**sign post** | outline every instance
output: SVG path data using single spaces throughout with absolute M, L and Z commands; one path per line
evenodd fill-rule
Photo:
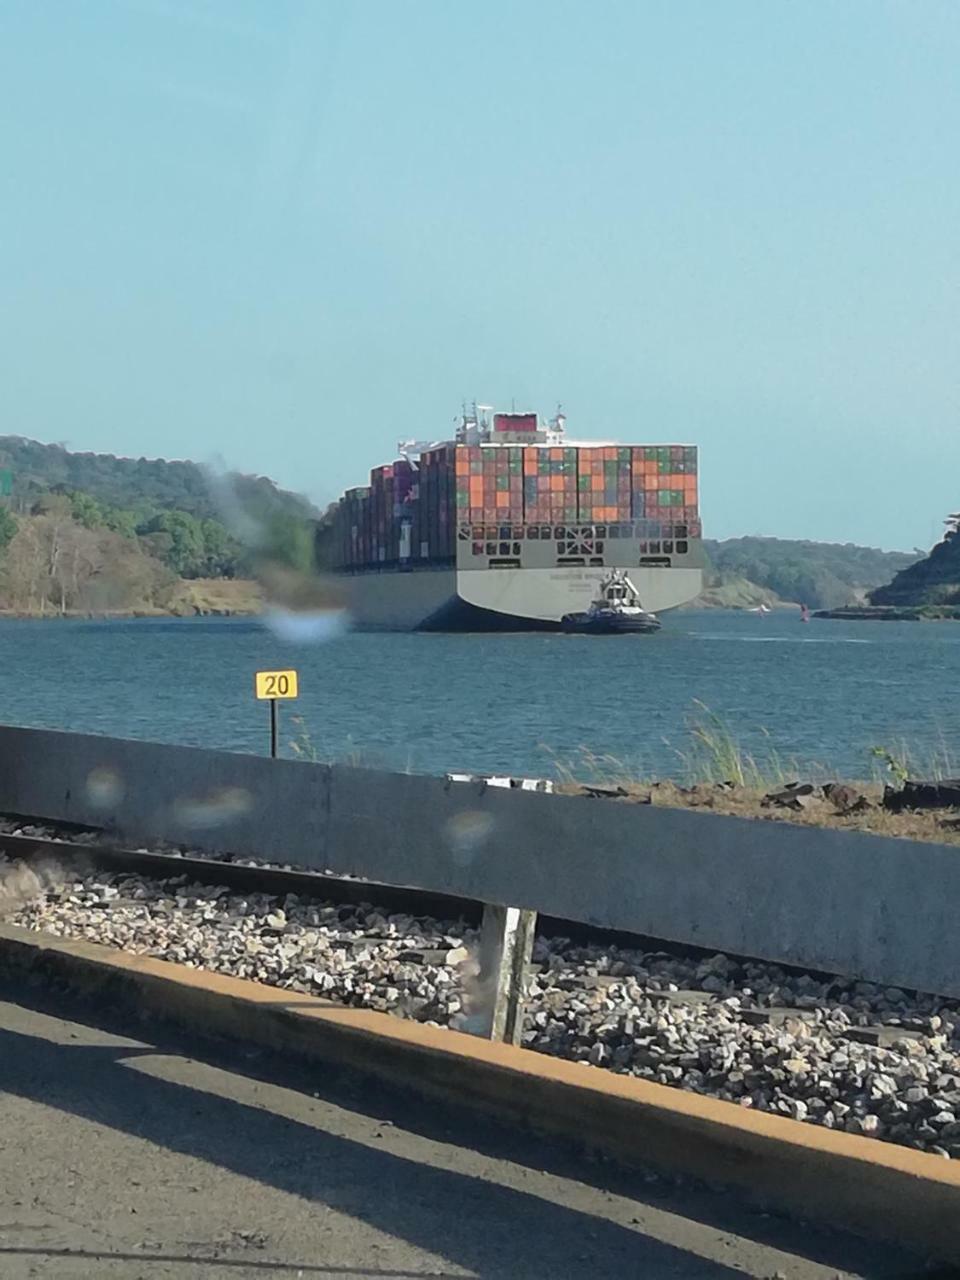
M 278 755 L 278 701 L 298 698 L 298 674 L 294 669 L 285 671 L 258 671 L 255 676 L 255 695 L 258 700 L 266 700 L 270 702 L 270 719 L 271 757 L 275 759 Z

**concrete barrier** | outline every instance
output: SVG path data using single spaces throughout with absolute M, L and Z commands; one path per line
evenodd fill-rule
M 960 851 L 949 846 L 581 797 L 557 796 L 423 777 L 90 736 L 0 727 L 0 811 L 113 827 L 128 841 L 163 840 L 376 879 L 709 948 L 870 979 L 875 982 L 960 996 L 960 936 L 953 925 L 960 898 Z

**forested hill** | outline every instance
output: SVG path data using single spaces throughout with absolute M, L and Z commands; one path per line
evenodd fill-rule
M 82 492 L 109 506 L 131 510 L 160 509 L 180 511 L 200 519 L 219 519 L 222 514 L 203 469 L 194 462 L 143 458 L 136 459 L 86 452 L 74 453 L 59 445 L 51 445 L 15 436 L 0 436 L 0 469 L 13 471 L 13 510 L 28 508 L 39 495 L 51 492 Z M 299 517 L 316 515 L 310 503 L 299 495 L 281 489 L 269 478 L 234 473 L 229 477 L 231 490 L 244 505 Z
M 885 583 L 920 558 L 921 553 L 887 552 L 857 545 L 788 540 L 764 537 L 744 537 L 721 541 L 704 540 L 711 567 L 706 579 L 710 587 L 720 587 L 728 580 L 745 580 L 774 593 L 783 600 L 806 604 L 813 608 L 836 608 L 863 601 L 869 591 Z
M 191 594 L 183 585 L 192 580 L 237 580 L 252 577 L 257 556 L 304 571 L 313 567 L 312 505 L 303 497 L 284 491 L 268 478 L 236 474 L 225 477 L 217 493 L 201 468 L 192 462 L 121 458 L 93 453 L 73 453 L 62 447 L 5 435 L 0 444 L 0 611 L 34 614 L 103 611 L 176 611 Z M 245 543 L 235 534 L 240 529 L 256 531 Z
M 928 556 L 901 571 L 888 583 L 871 592 L 871 602 L 876 605 L 913 606 L 942 605 L 960 606 L 960 520 L 955 516 L 942 541 L 933 548 Z

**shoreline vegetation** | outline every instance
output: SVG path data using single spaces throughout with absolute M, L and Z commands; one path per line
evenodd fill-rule
M 539 744 L 551 768 L 535 775 L 552 780 L 556 794 L 589 796 L 599 803 L 657 805 L 769 822 L 784 822 L 911 840 L 960 846 L 960 805 L 922 808 L 899 807 L 894 800 L 910 779 L 942 783 L 946 795 L 959 790 L 960 785 L 949 782 L 960 773 L 947 742 L 926 753 L 911 751 L 905 743 L 864 747 L 864 778 L 852 780 L 826 765 L 783 756 L 774 747 L 750 751 L 725 721 L 698 700 L 693 702 L 679 743 L 664 742 L 676 753 L 677 771 L 655 774 L 614 756 L 582 748 L 565 758 L 547 744 Z M 381 768 L 390 766 L 361 744 L 350 741 L 342 752 L 327 750 L 312 735 L 303 714 L 292 717 L 294 732 L 284 745 L 291 757 L 305 762 Z M 760 739 L 770 736 L 761 728 Z
M 35 607 L 31 609 L 0 607 L 0 619 L 26 621 L 160 619 L 169 618 L 220 617 L 255 617 L 263 612 L 264 602 L 261 585 L 254 579 L 185 579 L 167 605 L 140 604 L 124 607 L 57 609 Z
M 749 750 L 729 723 L 700 701 L 694 699 L 679 744 L 671 744 L 677 759 L 676 777 L 656 777 L 611 755 L 599 755 L 582 747 L 571 759 L 562 759 L 546 746 L 542 749 L 552 758 L 560 794 L 595 795 L 601 802 L 634 803 L 691 809 L 754 820 L 784 822 L 960 846 L 960 808 L 947 806 L 922 810 L 885 806 L 884 799 L 901 790 L 909 778 L 941 782 L 956 777 L 960 771 L 945 740 L 934 751 L 916 752 L 903 743 L 864 746 L 865 780 L 843 778 L 827 764 L 785 757 L 772 745 Z M 760 727 L 761 742 L 770 735 Z
M 938 605 L 930 604 L 914 606 L 865 606 L 816 611 L 813 616 L 817 619 L 847 621 L 960 621 L 960 605 Z

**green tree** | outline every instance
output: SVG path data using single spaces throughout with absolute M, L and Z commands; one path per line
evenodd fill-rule
M 81 492 L 74 492 L 70 497 L 72 508 L 72 518 L 84 527 L 91 530 L 103 527 L 105 523 L 104 512 L 99 502 L 88 494 Z
M 9 544 L 17 532 L 18 526 L 18 522 L 7 507 L 0 506 L 0 550 L 5 549 Z
M 105 528 L 131 540 L 136 538 L 138 521 L 135 512 L 122 508 L 106 508 L 103 513 L 103 522 Z
M 188 578 L 202 576 L 204 568 L 204 541 L 201 522 L 184 512 L 176 511 L 163 511 L 158 513 L 144 525 L 137 528 L 141 535 L 166 534 L 170 540 L 169 550 L 163 558 L 168 567 L 182 577 Z
M 242 572 L 242 564 L 244 560 L 244 548 L 219 521 L 208 519 L 202 521 L 201 526 L 204 548 L 204 576 L 233 578 Z

